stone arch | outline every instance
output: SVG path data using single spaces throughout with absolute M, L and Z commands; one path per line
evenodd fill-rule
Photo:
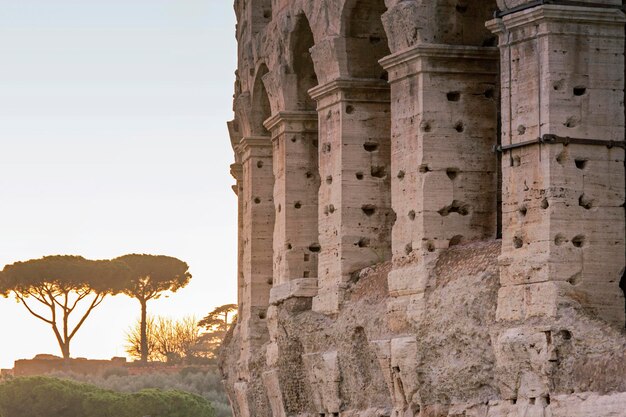
M 291 36 L 292 69 L 296 77 L 297 88 L 296 103 L 296 110 L 313 111 L 316 109 L 316 103 L 310 96 L 308 92 L 310 89 L 318 85 L 318 80 L 310 50 L 315 44 L 314 36 L 308 18 L 303 13 L 297 16 L 296 21 L 295 28 Z
M 251 129 L 254 135 L 264 136 L 268 136 L 270 135 L 264 124 L 265 121 L 271 117 L 272 113 L 268 94 L 262 79 L 269 71 L 266 65 L 263 62 L 257 69 L 252 92 L 252 101 L 253 113 Z
M 346 38 L 347 71 L 350 77 L 361 78 L 386 79 L 386 73 L 378 62 L 381 58 L 390 55 L 387 36 L 382 21 L 382 16 L 387 10 L 384 0 L 347 0 L 342 15 L 342 33 Z

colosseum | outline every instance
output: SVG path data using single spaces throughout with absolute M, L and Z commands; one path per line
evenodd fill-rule
M 239 204 L 238 322 L 226 336 L 220 366 L 236 417 L 626 417 L 625 245 L 624 96 L 625 16 L 621 0 L 236 0 L 238 61 L 233 120 L 228 125 L 235 156 L 232 172 Z

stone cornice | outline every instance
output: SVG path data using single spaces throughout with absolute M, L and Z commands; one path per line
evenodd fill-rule
M 506 30 L 537 24 L 540 21 L 565 22 L 570 22 L 580 24 L 595 24 L 623 26 L 626 21 L 626 16 L 621 10 L 613 8 L 584 7 L 578 6 L 547 5 L 544 5 L 507 15 L 500 19 L 494 19 L 486 23 L 486 27 L 493 32 L 497 34 L 502 33 Z
M 414 47 L 388 56 L 378 61 L 386 70 L 390 70 L 398 66 L 419 58 L 430 58 L 453 59 L 457 60 L 461 59 L 472 60 L 486 60 L 491 61 L 499 59 L 499 51 L 497 47 L 487 47 L 465 46 L 442 44 L 419 44 Z M 459 72 L 463 71 L 460 67 Z
M 308 122 L 317 121 L 318 117 L 317 111 L 284 111 L 278 113 L 267 119 L 264 123 L 265 128 L 271 131 L 277 126 L 282 123 L 288 123 L 292 122 L 299 123 L 304 123 Z
M 241 140 L 234 150 L 241 155 L 248 153 L 253 150 L 264 150 L 272 148 L 271 138 L 268 136 L 249 136 L 241 139 Z M 246 157 L 242 158 L 245 162 Z
M 243 167 L 241 163 L 235 163 L 230 165 L 230 172 L 232 177 L 238 181 L 241 181 L 243 177 Z
M 339 78 L 322 85 L 313 88 L 308 91 L 309 95 L 315 100 L 320 100 L 328 96 L 339 92 L 348 91 L 352 93 L 357 93 L 361 92 L 370 93 L 374 92 L 388 93 L 390 87 L 387 81 L 383 80 L 371 79 L 345 78 Z M 370 101 L 377 101 L 375 100 L 367 100 Z

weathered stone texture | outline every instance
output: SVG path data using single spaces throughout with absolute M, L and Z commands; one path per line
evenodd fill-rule
M 619 1 L 437 0 L 235 0 L 239 60 L 234 103 L 235 119 L 228 124 L 236 160 L 231 167 L 239 200 L 238 323 L 225 339 L 221 367 L 236 417 L 592 417 L 626 417 L 626 346 L 624 294 L 625 281 L 624 60 L 626 20 Z

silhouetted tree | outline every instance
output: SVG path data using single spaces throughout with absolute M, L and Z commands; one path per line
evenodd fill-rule
M 203 356 L 210 358 L 215 357 L 224 337 L 228 331 L 229 327 L 236 319 L 237 304 L 227 304 L 216 308 L 201 320 L 198 325 L 206 330 L 201 336 L 197 344 L 202 347 L 202 351 L 206 352 Z
M 120 293 L 128 283 L 130 270 L 122 262 L 103 260 L 88 260 L 79 256 L 47 256 L 47 257 L 7 265 L 0 274 L 0 294 L 6 297 L 12 294 L 35 317 L 47 323 L 51 326 L 64 358 L 70 358 L 70 343 L 89 315 L 103 300 L 107 295 Z M 74 326 L 70 325 L 70 316 L 80 310 L 82 314 Z M 30 300 L 37 301 L 46 313 L 40 312 Z
M 140 332 L 141 348 L 141 362 L 148 362 L 149 350 L 147 339 L 147 301 L 158 298 L 166 291 L 174 292 L 188 284 L 192 275 L 188 272 L 189 266 L 184 262 L 174 257 L 139 254 L 131 254 L 116 258 L 116 261 L 124 262 L 131 270 L 130 284 L 122 291 L 129 296 L 137 299 L 141 306 Z
M 200 329 L 197 325 L 196 317 L 190 316 L 177 320 L 166 317 L 155 317 L 148 316 L 146 323 L 146 338 L 148 349 L 148 359 L 152 361 L 158 361 L 174 363 L 186 360 L 193 362 L 198 353 L 197 348 L 198 341 L 200 337 Z M 141 322 L 139 319 L 134 326 L 126 333 L 126 351 L 132 358 L 141 359 L 141 339 L 140 334 Z

